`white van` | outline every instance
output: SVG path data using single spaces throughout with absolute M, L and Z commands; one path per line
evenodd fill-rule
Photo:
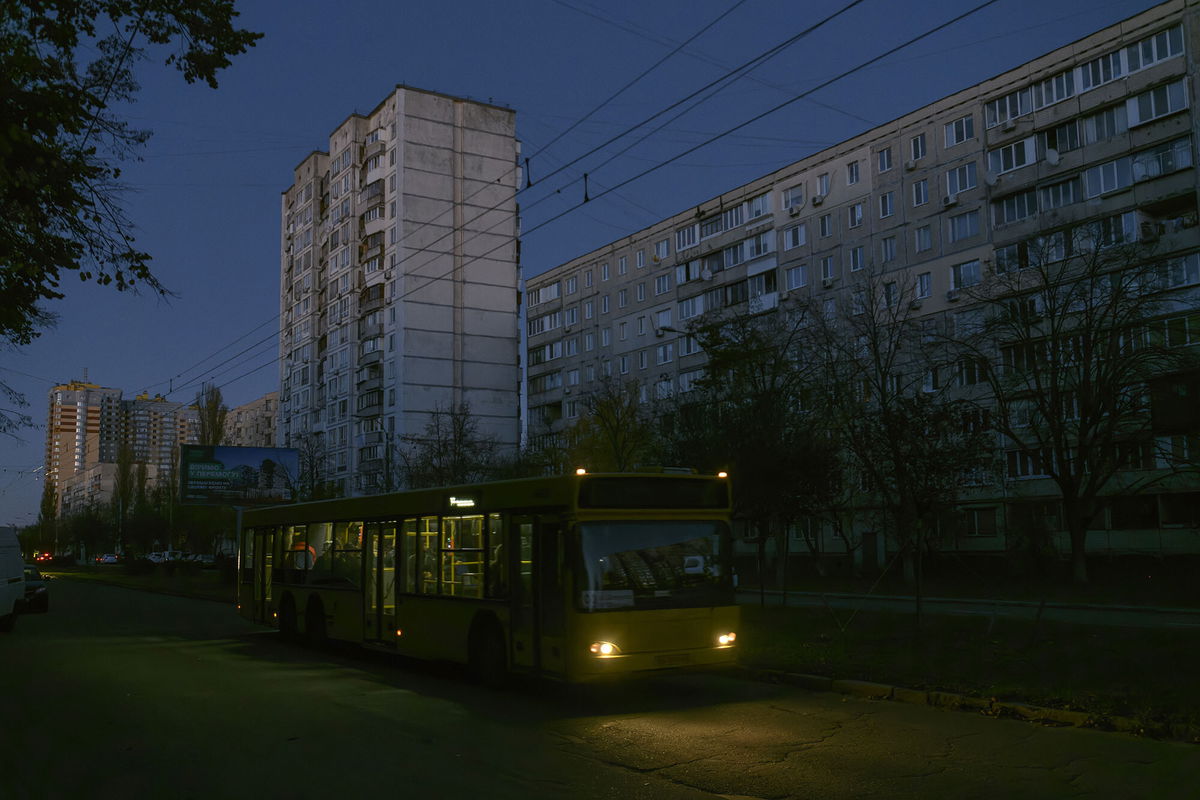
M 15 528 L 4 527 L 0 529 L 0 631 L 7 632 L 13 629 L 19 607 L 23 601 L 25 588 L 24 573 L 24 560 Z

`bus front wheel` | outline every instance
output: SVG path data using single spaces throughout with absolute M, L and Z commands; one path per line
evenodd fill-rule
M 483 617 L 473 625 L 469 641 L 469 662 L 472 674 L 482 684 L 492 687 L 498 687 L 504 684 L 508 675 L 507 650 L 500 624 L 492 618 Z

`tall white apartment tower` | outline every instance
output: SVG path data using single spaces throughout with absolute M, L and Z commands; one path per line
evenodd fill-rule
M 510 109 L 399 85 L 367 115 L 352 114 L 330 134 L 327 152 L 313 152 L 295 168 L 293 182 L 281 197 L 280 383 L 278 445 L 301 448 L 301 456 L 318 462 L 321 479 L 349 494 L 368 494 L 399 487 L 398 463 L 404 437 L 421 436 L 435 412 L 468 406 L 481 434 L 493 437 L 505 448 L 518 445 L 520 420 L 518 219 L 515 195 L 519 180 L 515 113 Z

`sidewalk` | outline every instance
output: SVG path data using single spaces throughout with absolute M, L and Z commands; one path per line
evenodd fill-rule
M 933 614 L 972 615 L 1064 622 L 1077 624 L 1127 627 L 1184 628 L 1200 628 L 1200 609 L 1078 603 L 1051 601 L 1036 602 L 1018 600 L 923 597 L 922 612 Z M 778 590 L 761 591 L 769 605 L 782 605 L 798 607 L 828 607 L 834 609 L 884 611 L 910 614 L 915 608 L 915 597 L 911 596 L 788 591 L 786 595 Z M 742 588 L 737 593 L 739 605 L 758 604 L 761 590 Z

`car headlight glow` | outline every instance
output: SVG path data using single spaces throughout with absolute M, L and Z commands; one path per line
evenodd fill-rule
M 592 654 L 603 657 L 617 655 L 621 652 L 615 643 L 604 641 L 600 642 L 595 642 L 590 645 L 589 650 Z

